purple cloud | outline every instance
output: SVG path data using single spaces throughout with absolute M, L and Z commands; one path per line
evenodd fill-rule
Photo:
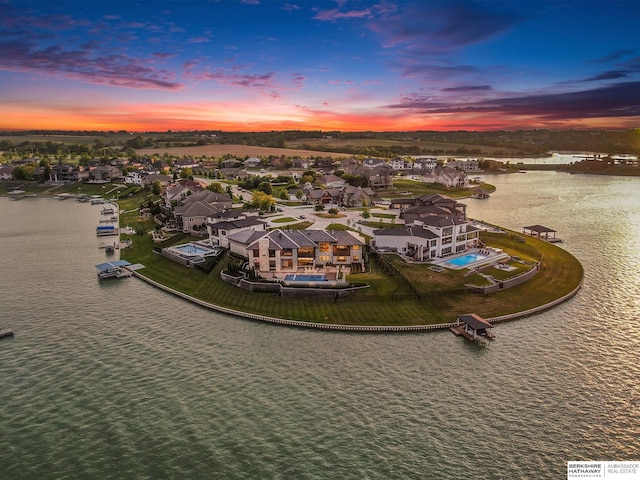
M 636 50 L 628 49 L 620 49 L 622 50 L 617 50 L 608 55 L 599 58 L 592 61 L 591 63 L 605 63 L 614 62 L 619 60 L 629 55 L 635 54 Z
M 14 40 L 0 43 L 0 70 L 35 73 L 41 75 L 49 75 L 83 80 L 91 83 L 133 88 L 144 88 L 176 90 L 182 88 L 182 84 L 173 81 L 174 76 L 172 72 L 152 68 L 143 60 L 123 55 L 110 54 L 106 55 L 94 54 L 93 50 L 86 48 L 78 50 L 66 50 L 57 44 L 40 49 L 31 43 Z
M 463 85 L 456 87 L 450 87 L 442 89 L 443 92 L 460 92 L 464 93 L 468 92 L 473 93 L 478 92 L 491 91 L 494 89 L 488 85 Z
M 385 45 L 389 47 L 403 45 L 412 50 L 429 53 L 436 53 L 459 48 L 486 40 L 506 31 L 522 20 L 521 16 L 507 11 L 501 11 L 495 8 L 495 4 L 465 1 L 454 2 L 419 2 L 411 5 L 400 12 L 386 12 L 369 23 L 369 27 L 382 37 Z
M 420 96 L 408 97 L 399 103 L 386 106 L 393 109 L 404 109 L 421 112 L 427 114 L 480 113 L 496 115 L 519 115 L 534 116 L 550 120 L 561 120 L 634 116 L 640 115 L 640 82 L 626 82 L 594 89 L 563 93 L 529 95 L 518 97 L 500 98 L 463 104 L 457 103 L 445 104 L 441 101 L 433 101 L 427 97 Z

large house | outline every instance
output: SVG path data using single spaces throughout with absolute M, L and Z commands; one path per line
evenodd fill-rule
M 231 197 L 227 194 L 223 194 L 212 192 L 208 190 L 202 190 L 202 191 L 185 196 L 173 210 L 176 219 L 182 231 L 187 233 L 193 230 L 198 230 L 202 231 L 207 225 L 207 218 L 231 208 L 232 204 Z
M 233 235 L 246 230 L 251 231 L 266 231 L 266 222 L 259 220 L 255 215 L 251 215 L 247 212 L 229 217 L 227 213 L 236 212 L 232 210 L 219 215 L 214 215 L 207 218 L 207 225 L 210 241 L 212 245 L 217 245 L 225 248 L 229 248 L 229 242 L 228 238 Z
M 268 274 L 287 273 L 309 270 L 323 270 L 340 268 L 344 271 L 349 272 L 355 263 L 360 270 L 364 267 L 363 249 L 365 244 L 346 231 L 335 231 L 315 230 L 311 229 L 286 231 L 278 229 L 271 231 L 257 231 L 245 230 L 228 237 L 230 251 L 248 258 L 249 265 L 262 275 Z
M 427 195 L 413 199 L 415 204 L 403 212 L 406 224 L 405 228 L 385 229 L 378 230 L 374 233 L 376 249 L 386 249 L 397 252 L 419 261 L 442 257 L 465 251 L 469 248 L 479 245 L 479 230 L 466 219 L 466 206 L 442 195 Z
M 432 173 L 426 176 L 426 180 L 435 183 L 439 183 L 451 188 L 458 187 L 469 187 L 469 182 L 466 173 L 462 171 L 447 167 L 436 167 L 432 172 Z

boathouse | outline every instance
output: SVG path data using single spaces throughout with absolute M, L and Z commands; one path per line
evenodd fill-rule
M 470 340 L 477 340 L 479 337 L 494 338 L 493 334 L 487 330 L 493 328 L 493 325 L 474 313 L 457 315 L 458 322 L 462 324 L 458 329 L 459 334 Z
M 531 226 L 523 227 L 523 232 L 528 234 L 532 236 L 537 236 L 538 238 L 545 239 L 552 242 L 555 238 L 556 231 L 550 228 L 540 225 L 533 225 Z M 550 238 L 550 234 L 554 234 L 551 240 Z

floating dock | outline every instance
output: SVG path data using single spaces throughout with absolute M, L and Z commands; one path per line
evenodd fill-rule
M 0 338 L 11 337 L 15 336 L 14 335 L 14 333 L 12 329 L 7 329 L 3 330 L 0 330 Z

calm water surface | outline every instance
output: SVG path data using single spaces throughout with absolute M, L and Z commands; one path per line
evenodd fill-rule
M 469 344 L 447 332 L 420 334 L 360 334 L 300 330 L 260 324 L 207 311 L 159 291 L 134 278 L 98 284 L 94 265 L 105 260 L 94 233 L 101 207 L 50 199 L 0 200 L 0 328 L 14 328 L 16 338 L 0 340 L 0 479 L 462 479 L 516 479 L 565 478 L 567 460 L 640 460 L 640 210 L 640 179 L 532 173 L 484 177 L 499 188 L 489 200 L 466 200 L 469 216 L 517 229 L 537 223 L 556 229 L 564 247 L 580 259 L 586 270 L 584 287 L 574 299 L 549 312 L 495 327 L 497 339 L 484 348 Z

